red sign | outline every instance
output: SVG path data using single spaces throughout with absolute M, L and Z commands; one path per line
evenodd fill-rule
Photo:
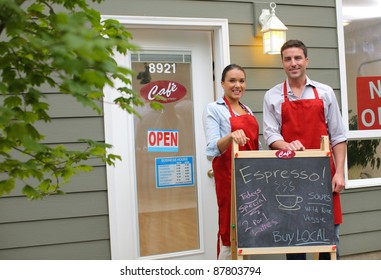
M 358 129 L 360 130 L 381 129 L 381 76 L 374 76 L 372 77 L 357 77 L 356 83 L 357 97 L 358 121 Z
M 186 88 L 181 84 L 174 81 L 162 80 L 154 81 L 147 84 L 141 88 L 140 93 L 143 98 L 149 101 L 156 101 L 162 103 L 169 103 L 177 101 L 183 98 L 186 94 Z M 165 100 L 157 99 L 156 96 L 160 96 L 166 99 Z
M 279 150 L 276 152 L 276 156 L 281 159 L 289 159 L 294 157 L 295 156 L 295 152 L 291 150 Z

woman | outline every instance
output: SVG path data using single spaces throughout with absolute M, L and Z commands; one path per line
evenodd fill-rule
M 258 124 L 251 110 L 245 105 L 240 102 L 246 88 L 246 75 L 244 70 L 241 66 L 234 64 L 229 64 L 222 72 L 221 84 L 224 90 L 224 97 L 219 98 L 216 102 L 211 103 L 207 105 L 204 111 L 203 120 L 204 128 L 207 141 L 206 154 L 209 159 L 213 158 L 212 166 L 214 173 L 218 206 L 219 224 L 217 252 L 218 259 L 231 259 L 230 239 L 231 187 L 231 158 L 232 140 L 239 144 L 240 150 L 258 150 L 259 146 L 258 135 Z

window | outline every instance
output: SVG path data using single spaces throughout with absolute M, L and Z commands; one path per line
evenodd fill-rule
M 340 65 L 342 109 L 343 118 L 348 127 L 347 177 L 348 181 L 347 188 L 363 187 L 381 185 L 381 16 L 379 12 L 381 8 L 381 0 L 337 0 L 339 42 L 340 54 Z

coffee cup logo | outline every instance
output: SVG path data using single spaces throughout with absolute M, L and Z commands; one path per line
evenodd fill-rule
M 276 195 L 276 198 L 279 204 L 278 208 L 284 210 L 296 210 L 300 209 L 300 207 L 299 203 L 303 201 L 303 197 L 295 195 Z

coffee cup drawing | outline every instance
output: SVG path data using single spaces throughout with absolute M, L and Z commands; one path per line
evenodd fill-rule
M 283 210 L 296 210 L 300 209 L 300 205 L 298 205 L 299 203 L 303 201 L 303 197 L 295 195 L 276 195 L 276 198 L 279 204 L 278 208 L 282 209 Z

